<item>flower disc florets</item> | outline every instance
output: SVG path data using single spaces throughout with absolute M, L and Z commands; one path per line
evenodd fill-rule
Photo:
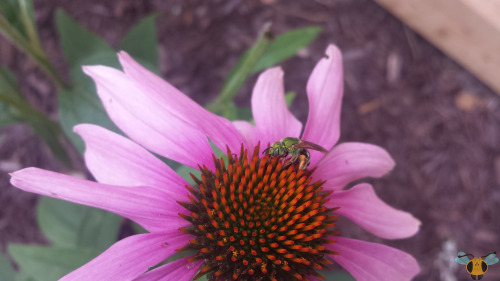
M 210 280 L 308 280 L 306 276 L 314 276 L 324 279 L 316 270 L 324 268 L 332 262 L 325 257 L 333 252 L 326 249 L 325 244 L 334 242 L 326 237 L 338 233 L 333 230 L 336 220 L 333 210 L 324 206 L 332 192 L 324 192 L 321 181 L 311 183 L 313 170 L 299 170 L 297 163 L 283 167 L 286 160 L 279 157 L 266 156 L 259 158 L 259 147 L 257 145 L 249 162 L 246 151 L 242 146 L 239 158 L 228 149 L 228 159 L 227 168 L 223 159 L 215 159 L 215 173 L 205 167 L 201 168 L 201 180 L 193 176 L 196 187 L 187 186 L 192 195 L 189 202 L 178 202 L 191 212 L 190 216 L 181 215 L 193 225 L 180 230 L 195 236 L 186 247 L 178 250 L 193 250 L 197 251 L 190 261 L 203 260 L 204 264 L 195 279 L 207 273 Z

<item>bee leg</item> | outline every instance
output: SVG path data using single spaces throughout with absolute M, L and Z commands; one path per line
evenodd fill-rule
M 309 159 L 304 155 L 300 155 L 299 158 L 299 170 L 306 170 L 310 163 Z
M 481 280 L 483 276 L 484 275 L 478 275 L 478 280 Z
M 476 280 L 476 277 L 475 276 L 471 274 L 471 278 L 474 280 Z
M 297 162 L 297 158 L 299 157 L 294 155 L 283 164 L 282 168 L 285 168 Z M 285 156 L 280 160 L 285 160 L 286 156 Z

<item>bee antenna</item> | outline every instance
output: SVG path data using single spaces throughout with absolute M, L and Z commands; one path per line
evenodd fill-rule
M 472 259 L 476 258 L 473 256 L 475 255 L 469 254 L 463 254 L 465 255 L 461 255 L 457 257 L 460 258 L 467 256 L 472 256 Z
M 268 152 L 271 147 L 267 147 L 267 148 L 263 150 L 262 154 L 266 154 L 267 152 L 267 150 Z
M 487 254 L 486 255 L 481 257 L 483 259 L 487 257 L 492 254 L 495 254 L 496 256 L 496 251 L 492 252 L 491 252 Z

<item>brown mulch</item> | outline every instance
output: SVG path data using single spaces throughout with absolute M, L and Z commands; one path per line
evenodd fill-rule
M 342 113 L 342 141 L 355 141 L 373 143 L 386 148 L 398 164 L 393 172 L 381 179 L 370 180 L 380 197 L 390 205 L 412 213 L 422 221 L 421 231 L 414 237 L 398 241 L 385 241 L 360 230 L 346 220 L 342 220 L 339 227 L 344 234 L 371 241 L 382 242 L 408 252 L 417 257 L 423 272 L 414 280 L 439 280 L 448 270 L 461 280 L 468 279 L 463 268 L 451 269 L 441 257 L 446 241 L 457 247 L 450 252 L 462 250 L 479 255 L 500 249 L 500 191 L 499 187 L 500 151 L 500 98 L 470 74 L 371 0 L 318 0 L 284 1 L 274 0 L 192 1 L 170 0 L 131 1 L 125 0 L 101 1 L 94 0 L 80 1 L 35 0 L 36 17 L 43 44 L 53 62 L 61 70 L 67 69 L 58 42 L 54 21 L 55 8 L 61 7 L 85 26 L 115 46 L 131 26 L 141 18 L 153 12 L 163 13 L 157 22 L 160 45 L 161 73 L 166 79 L 201 104 L 205 104 L 214 98 L 228 72 L 242 53 L 253 41 L 264 22 L 272 21 L 275 34 L 312 24 L 322 26 L 324 30 L 313 44 L 282 65 L 285 71 L 286 89 L 296 91 L 298 95 L 291 109 L 301 121 L 305 122 L 308 108 L 305 87 L 308 76 L 329 43 L 336 43 L 344 53 L 345 91 Z M 45 243 L 37 227 L 34 210 L 37 197 L 10 187 L 7 172 L 20 167 L 33 166 L 65 172 L 28 128 L 20 125 L 0 129 L 0 240 L 3 253 L 7 243 Z M 55 89 L 31 61 L 5 41 L 0 40 L 0 61 L 11 68 L 18 75 L 23 92 L 36 107 L 57 119 Z M 254 76 L 244 88 L 237 100 L 239 106 L 248 106 L 252 86 L 255 80 Z M 485 276 L 491 280 L 500 279 L 500 267 L 492 267 Z

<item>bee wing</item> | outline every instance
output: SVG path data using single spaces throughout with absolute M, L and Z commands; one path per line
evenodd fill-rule
M 470 261 L 466 253 L 464 252 L 458 252 L 457 258 L 456 256 L 455 258 L 455 262 L 456 262 L 460 264 L 465 265 Z
M 489 265 L 495 264 L 499 262 L 499 258 L 498 257 L 497 258 L 495 253 L 491 253 L 485 257 L 484 261 Z
M 299 140 L 301 141 L 295 145 L 295 146 L 299 148 L 303 148 L 315 150 L 325 153 L 326 153 L 329 151 L 327 150 L 321 146 L 314 143 L 303 140 Z

